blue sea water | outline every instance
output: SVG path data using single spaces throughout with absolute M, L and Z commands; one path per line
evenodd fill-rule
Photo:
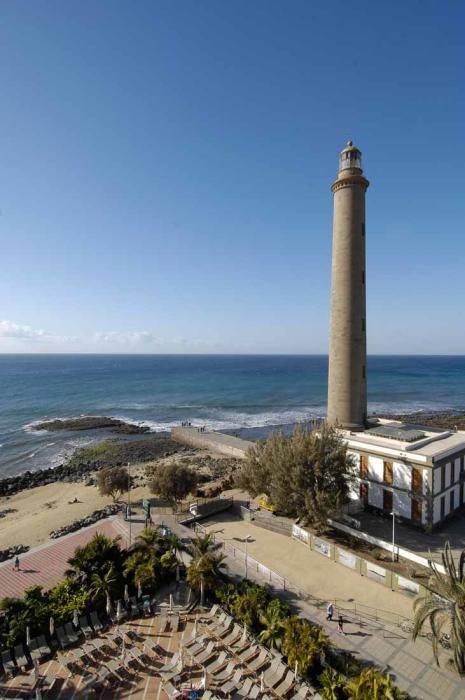
M 185 420 L 219 430 L 232 429 L 246 433 L 250 429 L 290 424 L 325 415 L 326 410 L 327 356 L 289 356 L 71 355 L 0 355 L 0 477 L 57 464 L 76 448 L 102 438 L 103 431 L 84 433 L 52 433 L 30 431 L 31 423 L 45 419 L 86 415 L 112 416 L 147 425 L 154 431 L 167 430 Z M 371 356 L 368 363 L 369 412 L 423 412 L 465 410 L 465 356 Z

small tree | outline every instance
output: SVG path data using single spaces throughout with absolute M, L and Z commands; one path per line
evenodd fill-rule
M 170 463 L 172 464 L 157 465 L 150 473 L 151 478 L 149 482 L 149 487 L 152 493 L 159 495 L 162 499 L 171 502 L 174 506 L 196 488 L 198 479 L 196 473 L 188 467 L 180 464 Z
M 111 468 L 105 468 L 98 472 L 97 477 L 97 483 L 99 490 L 101 496 L 111 496 L 114 502 L 115 502 L 120 495 L 128 489 L 129 481 L 129 477 L 127 469 L 124 467 L 115 467 Z

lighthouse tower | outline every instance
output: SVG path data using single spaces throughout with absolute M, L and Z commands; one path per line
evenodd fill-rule
M 338 175 L 331 188 L 334 197 L 332 270 L 330 340 L 328 388 L 328 423 L 350 430 L 363 430 L 366 424 L 367 412 L 366 355 L 366 301 L 365 278 L 365 195 L 369 182 L 363 175 L 360 150 L 350 141 L 340 154 Z

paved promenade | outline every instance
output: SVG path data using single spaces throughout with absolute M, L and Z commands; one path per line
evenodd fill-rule
M 318 589 L 321 598 L 330 600 L 341 587 L 348 602 L 354 594 L 359 601 L 366 602 L 371 595 L 379 595 L 379 607 L 386 607 L 386 595 L 391 602 L 391 610 L 395 611 L 398 605 L 405 606 L 411 611 L 411 601 L 360 576 L 351 583 L 348 570 L 314 553 L 317 559 L 308 564 L 305 575 L 295 566 L 298 559 L 305 561 L 306 556 L 312 554 L 305 546 L 282 535 L 257 528 L 250 523 L 243 523 L 247 532 L 255 541 L 248 545 L 249 553 L 267 565 L 270 551 L 274 552 L 274 571 L 282 576 L 286 574 L 286 590 L 273 588 L 273 594 L 291 604 L 298 613 L 323 627 L 335 645 L 353 653 L 359 658 L 370 662 L 392 674 L 393 680 L 415 700 L 457 700 L 465 698 L 465 680 L 461 680 L 447 665 L 448 653 L 441 649 L 440 655 L 441 667 L 437 667 L 433 658 L 430 641 L 423 639 L 413 643 L 408 635 L 394 625 L 381 623 L 369 618 L 344 613 L 346 635 L 337 634 L 337 622 L 326 622 L 325 606 L 314 605 L 307 593 L 316 574 L 322 582 Z M 224 552 L 230 575 L 238 580 L 244 579 L 244 560 L 232 557 L 226 548 Z M 247 577 L 263 584 L 268 584 L 266 572 L 249 568 Z M 165 522 L 181 536 L 192 535 L 191 531 L 166 517 Z M 226 523 L 217 519 L 208 527 L 213 532 L 221 530 L 225 533 Z M 260 537 L 261 532 L 266 533 L 269 543 L 265 549 Z M 232 536 L 234 547 L 246 546 Z M 328 564 L 329 570 L 322 573 L 322 564 Z M 293 547 L 301 554 L 297 559 Z
M 20 571 L 15 571 L 14 566 L 14 560 L 9 560 L 0 564 L 0 598 L 21 596 L 25 589 L 34 585 L 40 585 L 49 590 L 64 577 L 65 571 L 69 568 L 67 561 L 72 555 L 76 547 L 84 545 L 92 539 L 96 532 L 102 533 L 111 538 L 121 535 L 121 543 L 122 547 L 127 547 L 127 534 L 123 521 L 117 516 L 113 516 L 93 525 L 57 539 L 49 543 L 39 546 L 20 556 Z

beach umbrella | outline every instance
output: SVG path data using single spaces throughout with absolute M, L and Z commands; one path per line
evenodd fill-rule
M 75 610 L 73 616 L 73 625 L 77 628 L 79 627 L 79 623 L 78 614 L 77 610 Z
M 203 670 L 202 686 L 203 690 L 207 690 L 207 680 L 208 682 L 207 676 L 207 672 L 205 666 Z
M 140 582 L 138 582 L 137 593 L 138 598 L 141 598 L 142 596 L 142 588 Z
M 173 606 L 173 596 L 174 595 L 170 594 L 169 599 L 169 610 L 171 613 Z
M 33 664 L 34 670 L 33 668 L 34 675 L 36 682 L 39 680 L 40 676 L 40 669 L 38 660 L 35 658 L 33 658 Z
M 295 663 L 295 667 L 294 674 L 296 679 L 297 679 L 298 673 L 298 662 L 296 659 Z
M 126 658 L 126 642 L 124 636 L 123 638 L 121 650 L 121 654 L 120 657 L 124 665 Z
M 50 636 L 53 637 L 54 633 L 54 618 L 52 617 L 50 617 L 49 622 L 49 628 Z
M 109 596 L 107 596 L 106 611 L 108 616 L 111 617 L 113 610 L 111 600 Z
M 179 645 L 179 652 L 178 650 L 181 667 L 183 667 L 184 663 L 184 647 L 182 643 L 182 641 Z
M 260 676 L 260 692 L 262 692 L 263 693 L 265 689 L 264 675 L 263 671 Z
M 30 628 L 28 625 L 26 628 L 26 644 L 29 648 L 31 639 L 30 636 Z
M 40 688 L 39 687 L 35 689 L 35 700 L 42 700 L 42 696 Z
M 196 616 L 194 623 L 191 639 L 195 639 L 197 638 L 198 630 L 198 620 Z
M 124 600 L 127 605 L 129 601 L 129 594 L 128 585 L 126 584 L 124 588 Z
M 118 600 L 117 605 L 116 618 L 119 623 L 120 620 L 123 616 L 123 608 L 121 600 Z
M 247 627 L 248 626 L 244 625 L 243 631 L 241 639 L 242 643 L 245 643 L 247 639 Z

